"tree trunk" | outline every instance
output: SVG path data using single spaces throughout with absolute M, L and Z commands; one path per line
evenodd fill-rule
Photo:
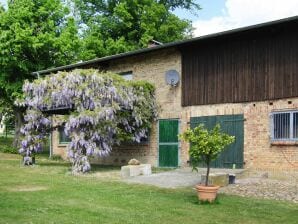
M 13 110 L 15 118 L 15 133 L 14 138 L 13 147 L 18 148 L 19 148 L 21 144 L 20 145 L 21 138 L 21 134 L 20 130 L 24 123 L 24 113 L 25 109 L 23 108 L 18 107 L 14 107 Z
M 209 177 L 210 167 L 210 158 L 208 157 L 206 161 L 207 169 L 206 177 L 205 186 L 208 186 Z

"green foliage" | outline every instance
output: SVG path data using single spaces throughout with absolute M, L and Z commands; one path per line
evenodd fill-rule
M 192 0 L 181 1 L 157 0 L 129 0 L 125 1 L 111 0 L 104 1 L 102 0 L 97 1 L 85 0 L 72 0 L 75 2 L 76 12 L 79 12 L 78 21 L 80 23 L 83 37 L 83 44 L 80 57 L 84 60 L 102 56 L 115 54 L 141 48 L 147 47 L 148 42 L 153 39 L 166 43 L 192 37 L 192 26 L 191 21 L 180 19 L 170 11 L 179 8 L 183 8 L 195 12 L 201 8 Z
M 63 158 L 59 155 L 52 155 L 50 158 L 50 160 L 57 161 L 63 161 Z
M 181 8 L 189 10 L 193 13 L 196 13 L 196 11 L 201 9 L 201 7 L 197 4 L 195 0 L 161 0 L 157 1 L 161 4 L 163 4 L 167 7 L 166 8 L 173 10 L 177 8 Z
M 234 136 L 230 136 L 220 131 L 220 126 L 218 123 L 212 130 L 208 131 L 203 124 L 201 124 L 193 129 L 187 129 L 183 134 L 179 135 L 180 139 L 181 139 L 190 143 L 190 148 L 189 153 L 192 159 L 192 163 L 193 169 L 197 170 L 197 166 L 200 161 L 204 161 L 209 167 L 210 161 L 215 160 L 220 153 L 224 150 L 226 146 L 234 142 L 235 138 Z
M 12 146 L 13 140 L 13 138 L 9 137 L 0 137 L 0 152 L 6 153 L 17 154 L 18 154 L 18 150 Z
M 32 72 L 69 63 L 77 60 L 76 50 L 79 45 L 79 39 L 77 33 L 77 28 L 74 20 L 69 14 L 69 10 L 62 4 L 60 0 L 16 0 L 8 2 L 8 8 L 0 11 L 0 92 L 2 103 L 2 107 L 11 107 L 15 99 L 21 96 L 21 88 L 25 79 L 31 80 L 34 78 L 31 74 Z

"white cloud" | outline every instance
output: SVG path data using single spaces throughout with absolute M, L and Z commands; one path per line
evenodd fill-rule
M 226 0 L 225 7 L 227 8 L 223 9 L 223 16 L 214 17 L 208 20 L 198 20 L 192 23 L 196 29 L 195 32 L 195 36 L 200 36 L 232 29 L 270 21 L 279 19 L 298 15 L 298 0 Z

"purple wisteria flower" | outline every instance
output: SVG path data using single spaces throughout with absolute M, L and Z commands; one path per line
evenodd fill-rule
M 28 109 L 25 116 L 25 124 L 20 131 L 24 135 L 19 152 L 24 156 L 28 156 L 41 151 L 42 142 L 47 136 L 51 130 L 52 124 L 51 120 L 46 115 L 42 113 L 42 109 L 53 109 L 61 107 L 68 107 L 74 109 L 70 115 L 61 118 L 61 124 L 64 123 L 64 132 L 71 140 L 68 146 L 68 157 L 73 162 L 73 172 L 88 172 L 91 168 L 89 161 L 89 157 L 100 156 L 108 156 L 112 150 L 113 145 L 119 144 L 124 139 L 130 139 L 140 143 L 141 138 L 145 137 L 151 126 L 151 122 L 157 118 L 157 108 L 154 95 L 154 87 L 148 83 L 128 82 L 112 74 L 105 74 L 101 73 L 96 70 L 75 70 L 68 72 L 60 72 L 36 80 L 31 83 L 27 81 L 23 84 L 24 99 L 18 101 L 18 105 L 25 105 Z

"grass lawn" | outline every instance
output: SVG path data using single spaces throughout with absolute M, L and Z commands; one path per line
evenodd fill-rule
M 183 223 L 188 224 L 197 223 L 201 224 L 206 223 L 210 224 L 215 223 L 282 223 L 286 224 L 297 223 L 298 217 L 298 205 L 294 203 L 244 198 L 234 196 L 220 195 L 218 203 L 213 205 L 198 204 L 196 196 L 192 189 L 183 189 L 171 190 L 142 185 L 134 185 L 122 183 L 116 180 L 97 178 L 93 175 L 86 177 L 78 177 L 69 175 L 69 167 L 67 163 L 46 160 L 45 158 L 38 158 L 36 167 L 21 167 L 19 155 L 0 154 L 0 223 L 110 223 L 135 223 L 139 224 L 146 223 L 178 224 Z M 107 172 L 106 167 L 101 170 L 98 166 L 96 172 Z

